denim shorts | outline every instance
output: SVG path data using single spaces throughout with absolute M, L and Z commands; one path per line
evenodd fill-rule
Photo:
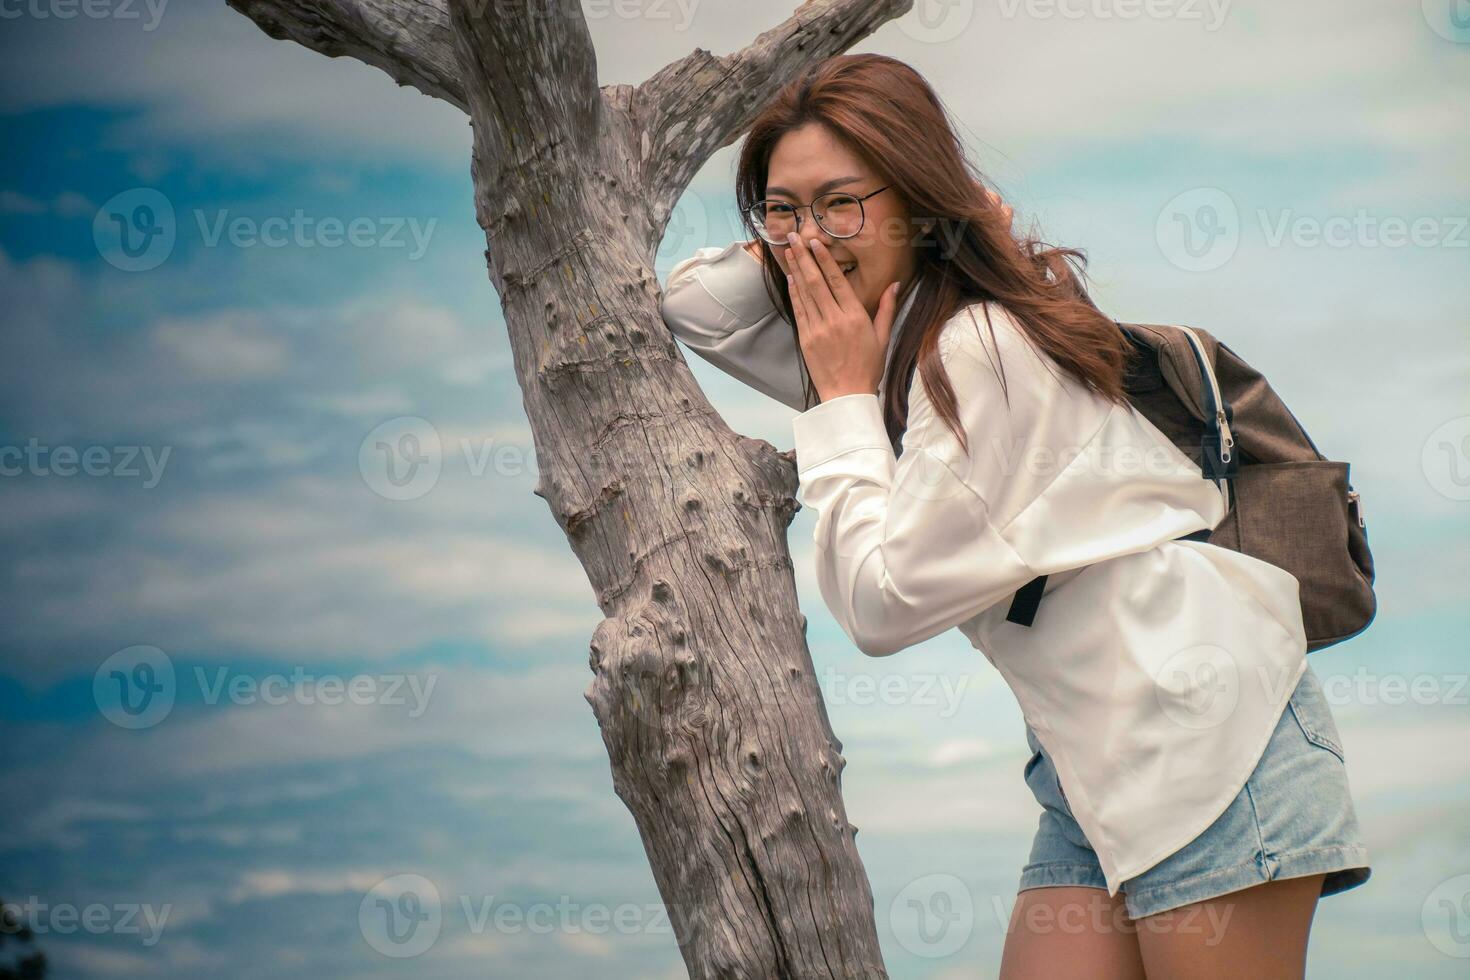
M 1298 683 L 1254 771 L 1221 816 L 1187 844 L 1141 874 L 1120 883 L 1128 915 L 1134 919 L 1219 896 L 1268 881 L 1327 872 L 1320 895 L 1330 895 L 1364 884 L 1372 873 L 1348 786 L 1343 745 L 1319 680 L 1309 665 Z M 1106 888 L 1106 880 L 1095 853 L 1070 810 L 1053 765 L 1028 725 L 1027 738 L 1033 753 L 1025 765 L 1024 778 L 1043 809 L 1027 864 L 1023 867 L 1018 889 L 1065 885 Z

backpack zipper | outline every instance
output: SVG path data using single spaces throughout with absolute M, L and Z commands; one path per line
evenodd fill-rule
M 1363 513 L 1363 509 L 1359 492 L 1355 490 L 1349 489 L 1347 495 L 1350 505 L 1354 506 L 1356 509 L 1358 523 L 1360 527 L 1365 527 L 1365 523 Z
M 1206 357 L 1202 343 L 1191 328 L 1185 327 L 1186 336 L 1194 347 L 1213 394 L 1216 419 L 1221 436 L 1221 450 L 1220 455 L 1222 463 L 1230 463 L 1234 441 L 1223 407 L 1224 403 L 1214 372 Z
M 1222 447 L 1221 454 L 1222 462 L 1230 462 L 1234 441 L 1224 410 L 1217 407 L 1216 417 L 1222 436 Z M 1217 406 L 1221 403 L 1218 400 L 1218 388 L 1217 393 Z M 1214 380 L 1212 375 L 1211 380 L 1213 385 Z

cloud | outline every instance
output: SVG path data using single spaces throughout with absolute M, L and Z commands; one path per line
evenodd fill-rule
M 205 383 L 267 380 L 279 377 L 286 368 L 288 351 L 282 338 L 268 335 L 264 316 L 256 312 L 236 311 L 221 311 L 196 320 L 173 318 L 161 321 L 152 328 L 152 342 L 159 352 L 172 357 L 178 369 Z
M 194 496 L 182 490 L 172 499 L 133 496 L 132 517 L 103 541 L 63 544 L 17 559 L 10 567 L 10 595 L 0 602 L 10 618 L 9 641 L 29 672 L 44 675 L 94 668 L 107 653 L 138 642 L 224 661 L 242 650 L 299 663 L 325 658 L 391 658 L 439 639 L 516 647 L 548 643 L 582 651 L 600 617 L 584 573 L 569 553 L 557 552 L 536 538 L 494 529 L 497 510 L 484 502 L 482 485 L 473 478 L 445 481 L 415 509 L 375 497 L 354 473 L 335 479 L 300 477 L 277 482 L 266 492 L 218 491 Z M 130 506 L 97 487 L 94 522 Z M 15 543 L 40 531 L 34 525 L 0 534 Z M 459 525 L 450 516 L 478 505 L 480 512 Z M 44 494 L 41 486 L 6 498 Z M 34 514 L 41 507 L 21 501 Z
M 1444 73 L 1466 71 L 1416 9 L 1355 0 L 1335 7 L 1329 28 L 1316 5 L 1223 4 L 1223 18 L 1186 16 L 1207 4 L 1162 4 L 1169 17 L 1117 16 L 1110 4 L 976 4 L 964 32 L 946 43 L 926 43 L 890 22 L 855 49 L 883 51 L 920 67 L 976 139 L 1018 161 L 1041 154 L 1063 154 L 1099 140 L 1141 141 L 1185 130 L 1227 152 L 1247 145 L 1281 155 L 1351 147 L 1392 152 L 1407 169 L 1391 186 L 1406 193 L 1423 177 L 1449 178 L 1464 169 L 1470 136 L 1458 120 L 1457 85 L 1445 83 Z M 369 154 L 435 169 L 460 168 L 468 157 L 470 135 L 461 111 L 393 83 L 384 73 L 348 58 L 327 59 L 292 43 L 272 40 L 240 14 L 226 8 L 173 4 L 154 30 L 115 20 L 22 19 L 11 26 L 23 37 L 0 68 L 0 109 L 13 112 L 73 104 L 108 105 L 127 111 L 111 131 L 113 147 L 134 152 L 142 179 L 157 179 L 169 156 L 179 153 L 261 176 L 280 162 Z M 697 46 L 728 53 L 790 14 L 790 4 L 703 4 L 678 17 L 676 4 L 584 4 L 603 83 L 640 81 Z M 78 50 L 86 50 L 89 72 L 66 70 Z M 1061 7 L 1099 11 L 1083 17 L 1062 16 Z M 1268 99 L 1271 113 L 1253 111 Z
M 43 257 L 16 263 L 0 251 L 0 286 L 17 301 L 12 353 L 0 371 L 11 442 L 19 446 L 101 448 L 115 464 L 98 478 L 43 470 L 0 481 L 10 520 L 0 530 L 18 558 L 6 568 L 10 640 L 30 669 L 53 675 L 85 665 L 100 650 L 147 641 L 170 650 L 253 650 L 277 656 L 388 656 L 442 638 L 526 646 L 549 642 L 584 643 L 600 617 L 585 576 L 534 494 L 535 458 L 526 422 L 488 416 L 472 388 L 444 381 L 463 361 L 479 359 L 478 374 L 497 356 L 453 311 L 396 296 L 355 296 L 327 308 L 221 309 L 186 315 L 168 314 L 121 334 L 98 334 L 87 321 L 108 288 L 69 262 Z M 442 428 L 443 473 L 434 488 L 415 501 L 385 500 L 364 476 L 361 449 L 374 426 L 397 415 L 425 416 Z M 82 539 L 62 530 L 80 519 L 107 533 Z M 51 534 L 44 551 L 23 545 Z M 123 478 L 127 458 L 139 477 Z
M 257 899 L 271 899 L 288 895 L 311 894 L 337 894 L 343 892 L 366 893 L 381 881 L 386 875 L 381 869 L 367 870 L 309 871 L 277 868 L 247 872 L 225 896 L 226 900 L 235 903 Z
M 0 65 L 0 111 L 15 113 L 75 105 L 112 107 L 122 113 L 107 138 L 110 149 L 134 154 L 138 176 L 152 180 L 181 165 L 184 153 L 197 165 L 265 177 L 284 160 L 313 157 L 319 162 L 354 154 L 390 157 L 434 170 L 465 167 L 471 138 L 465 116 L 457 109 L 396 84 L 385 74 L 349 58 L 328 59 L 295 44 L 272 40 L 244 16 L 223 5 L 168 4 L 155 29 L 116 18 L 23 18 L 7 21 L 7 56 Z M 87 72 L 71 70 L 80 52 L 85 52 Z
M 97 308 L 122 307 L 117 316 L 148 314 L 155 301 L 139 302 L 135 310 L 118 301 L 118 284 L 109 273 L 44 255 L 17 262 L 0 247 L 0 288 L 15 304 L 7 326 L 9 355 L 0 367 L 1 401 L 12 430 L 65 438 L 79 431 L 95 438 L 145 429 L 164 439 L 186 438 L 197 428 L 265 415 L 277 426 L 300 424 L 296 404 L 333 406 L 336 414 L 357 414 L 374 405 L 401 405 L 411 393 L 420 407 L 447 378 L 463 386 L 466 362 L 477 365 L 470 380 L 483 380 L 493 367 L 510 380 L 509 360 L 484 330 L 471 328 L 460 313 L 396 290 L 352 295 L 311 308 L 277 303 L 248 308 L 217 305 L 202 312 L 159 314 L 130 330 L 107 333 L 96 328 Z M 193 266 L 169 264 L 149 275 L 158 296 L 203 273 Z M 470 404 L 463 392 L 454 406 Z
M 30 215 L 45 214 L 48 209 L 46 204 L 25 195 L 9 190 L 0 192 L 0 213 Z
M 53 214 L 61 218 L 91 218 L 98 208 L 85 196 L 77 192 L 67 191 L 56 195 L 49 203 L 12 190 L 0 191 L 0 214 L 13 214 L 31 216 Z
M 253 777 L 238 786 L 208 782 L 208 794 L 182 809 L 170 807 L 167 816 L 195 821 L 219 834 L 234 810 L 288 809 L 353 789 L 350 762 L 369 764 L 392 753 L 410 759 L 433 755 L 554 765 L 602 760 L 604 750 L 583 691 L 590 676 L 584 656 L 530 669 L 467 667 L 430 661 L 386 671 L 369 661 L 347 666 L 260 661 L 175 664 L 180 699 L 169 716 L 141 734 L 115 728 L 94 714 L 66 730 L 44 726 L 15 735 L 10 778 L 48 801 L 16 831 L 16 839 L 67 845 L 80 825 L 95 821 L 140 822 L 164 815 L 142 801 L 213 774 L 235 773 Z M 454 784 L 462 799 L 548 794 L 557 799 L 588 801 L 588 787 L 561 784 L 549 776 L 510 786 L 488 783 Z M 329 702 L 330 692 L 317 693 L 316 680 L 337 678 L 344 684 L 356 678 L 380 679 L 370 703 Z M 290 776 L 320 763 L 336 774 L 329 780 Z M 215 703 L 201 702 L 202 692 L 220 691 Z M 140 751 L 147 755 L 146 769 L 134 766 Z M 117 802 L 117 793 L 137 801 Z

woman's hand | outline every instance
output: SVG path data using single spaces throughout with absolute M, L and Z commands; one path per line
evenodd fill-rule
M 792 232 L 787 253 L 788 280 L 802 351 L 813 383 L 824 402 L 850 393 L 876 394 L 883 375 L 887 349 L 896 313 L 898 283 L 893 284 L 882 293 L 875 318 L 870 316 L 822 242 L 814 239 L 810 242 Z

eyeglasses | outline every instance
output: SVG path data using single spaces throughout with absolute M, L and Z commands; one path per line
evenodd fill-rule
M 890 187 L 886 185 L 866 195 L 859 196 L 839 191 L 826 193 L 809 204 L 799 205 L 777 199 L 765 199 L 752 204 L 747 210 L 756 232 L 767 242 L 773 244 L 787 244 L 787 236 L 792 232 L 800 232 L 802 222 L 801 209 L 810 209 L 818 226 L 831 237 L 839 239 L 853 238 L 862 230 L 865 222 L 864 201 Z

